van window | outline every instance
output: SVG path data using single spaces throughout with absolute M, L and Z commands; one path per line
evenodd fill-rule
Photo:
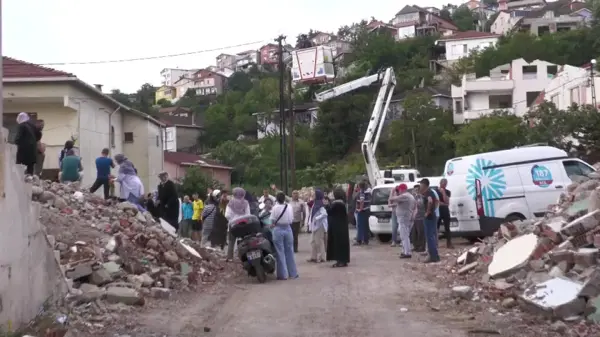
M 568 177 L 571 178 L 574 176 L 586 176 L 594 171 L 592 168 L 587 165 L 586 165 L 581 162 L 573 160 L 566 160 L 568 161 L 563 161 L 563 165 L 566 171 Z
M 396 174 L 394 175 L 393 176 L 394 180 L 397 181 L 405 181 L 405 175 L 403 174 Z
M 412 183 L 413 182 L 415 181 L 415 177 L 413 173 L 410 173 L 409 175 L 409 179 Z
M 387 205 L 391 190 L 391 188 L 379 188 L 373 190 L 372 197 L 371 205 Z

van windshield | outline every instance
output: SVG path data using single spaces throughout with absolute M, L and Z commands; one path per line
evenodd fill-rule
M 391 190 L 391 188 L 379 188 L 373 190 L 372 197 L 371 205 L 387 205 Z

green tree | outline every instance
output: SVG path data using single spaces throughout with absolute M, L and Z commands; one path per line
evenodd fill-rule
M 196 167 L 190 167 L 186 172 L 185 177 L 181 181 L 180 190 L 180 194 L 185 195 L 191 196 L 192 194 L 197 193 L 204 198 L 206 197 L 205 192 L 209 186 L 210 187 L 216 189 L 220 189 L 224 187 L 219 181 L 214 180 L 204 173 L 200 168 Z
M 514 115 L 499 112 L 491 115 L 487 116 L 471 121 L 460 129 L 457 133 L 453 134 L 448 133 L 445 137 L 454 141 L 456 150 L 456 155 L 461 156 L 512 148 L 516 146 L 527 144 L 527 139 L 526 135 L 527 129 L 521 118 Z
M 457 27 L 462 31 L 474 30 L 477 20 L 477 16 L 465 5 L 461 5 L 453 11 L 452 16 L 452 20 Z
M 440 174 L 435 170 L 440 168 L 450 155 L 454 154 L 453 143 L 449 139 L 442 137 L 446 133 L 453 134 L 454 130 L 451 111 L 445 110 L 435 105 L 430 95 L 421 93 L 414 93 L 406 97 L 402 103 L 402 118 L 392 122 L 389 128 L 389 136 L 385 146 L 385 152 L 388 158 L 401 158 L 402 163 L 417 166 L 423 174 Z
M 573 148 L 573 140 L 570 136 L 574 134 L 583 121 L 587 122 L 588 118 L 580 118 L 579 109 L 567 112 L 558 110 L 554 104 L 550 102 L 544 102 L 527 113 L 524 117 L 527 128 L 527 143 L 544 143 L 569 151 Z
M 228 90 L 233 91 L 248 92 L 253 88 L 252 79 L 247 73 L 243 72 L 235 72 L 227 81 Z

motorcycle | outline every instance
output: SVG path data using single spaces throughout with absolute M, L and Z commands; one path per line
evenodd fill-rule
M 249 276 L 256 277 L 260 283 L 265 283 L 267 279 L 267 274 L 272 274 L 275 272 L 276 262 L 272 240 L 270 236 L 270 232 L 263 223 L 264 217 L 259 218 L 253 214 L 233 219 L 229 224 L 230 232 L 237 242 L 238 250 L 238 256 Z

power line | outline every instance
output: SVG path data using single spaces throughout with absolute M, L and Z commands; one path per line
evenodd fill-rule
M 161 59 L 185 56 L 218 51 L 234 48 L 252 45 L 266 42 L 264 40 L 260 40 L 256 41 L 221 47 L 217 48 L 194 51 L 174 54 L 170 54 L 157 56 L 153 56 L 132 58 L 121 59 L 107 60 L 87 61 L 73 62 L 56 62 L 40 63 L 36 63 L 36 65 L 45 66 L 54 66 L 77 65 L 90 65 L 99 64 L 120 63 L 142 61 Z M 17 65 L 3 65 L 6 66 L 19 66 Z

